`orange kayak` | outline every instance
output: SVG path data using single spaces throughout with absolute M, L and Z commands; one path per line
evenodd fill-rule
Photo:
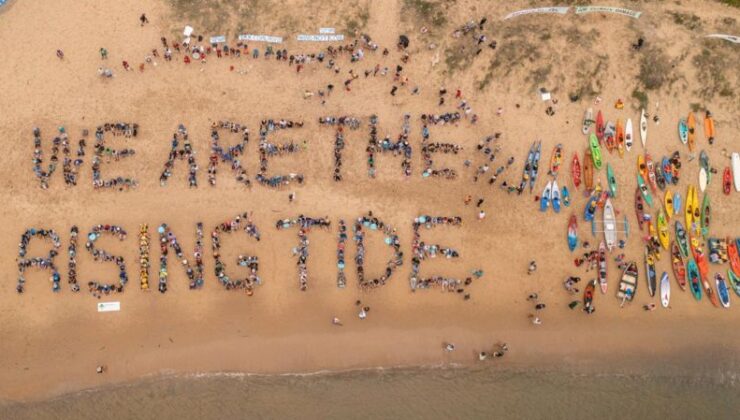
M 693 112 L 690 112 L 687 119 L 688 135 L 687 134 L 688 142 L 689 151 L 693 151 L 695 143 L 696 120 Z
M 713 144 L 715 135 L 714 122 L 710 111 L 706 111 L 704 122 L 704 130 L 705 136 L 709 144 Z

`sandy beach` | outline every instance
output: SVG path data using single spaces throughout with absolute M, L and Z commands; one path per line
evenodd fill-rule
M 683 163 L 680 183 L 670 188 L 685 196 L 687 186 L 698 182 L 699 163 L 679 141 L 676 125 L 694 107 L 699 120 L 709 108 L 718 132 L 712 146 L 698 128 L 696 152 L 705 149 L 717 171 L 707 190 L 712 199 L 711 237 L 740 237 L 740 193 L 722 194 L 721 172 L 730 164 L 727 153 L 740 151 L 740 74 L 740 45 L 702 36 L 713 33 L 740 34 L 740 9 L 719 2 L 685 1 L 678 3 L 616 1 L 611 4 L 643 12 L 639 19 L 608 13 L 521 16 L 502 21 L 510 11 L 552 5 L 535 1 L 495 2 L 423 2 L 395 0 L 343 2 L 336 6 L 291 0 L 282 7 L 261 1 L 248 11 L 223 20 L 186 13 L 182 1 L 16 0 L 0 9 L 0 39 L 8 50 L 0 65 L 0 145 L 0 198 L 3 202 L 0 247 L 0 400 L 28 401 L 165 374 L 211 372 L 298 373 L 380 367 L 478 364 L 477 353 L 505 341 L 510 349 L 505 358 L 489 362 L 512 368 L 567 366 L 595 371 L 640 372 L 645 366 L 696 367 L 729 374 L 740 372 L 738 296 L 730 309 L 720 309 L 677 288 L 666 250 L 656 269 L 670 273 L 673 290 L 670 308 L 644 312 L 642 305 L 661 301 L 648 295 L 644 284 L 643 241 L 634 216 L 635 160 L 645 150 L 637 139 L 631 153 L 603 155 L 615 170 L 619 191 L 613 202 L 620 220 L 626 214 L 632 229 L 625 247 L 609 253 L 609 292 L 596 294 L 594 315 L 566 306 L 583 295 L 568 295 L 561 282 L 570 275 L 589 281 L 596 273 L 574 266 L 574 259 L 598 245 L 582 215 L 587 196 L 572 186 L 569 157 L 587 147 L 580 127 L 585 108 L 601 109 L 607 118 L 638 121 L 642 97 L 651 116 L 647 151 L 657 158 L 680 150 Z M 241 32 L 282 36 L 289 54 L 316 53 L 330 44 L 295 41 L 295 35 L 334 26 L 352 42 L 351 28 L 370 35 L 381 48 L 352 63 L 347 53 L 336 58 L 339 74 L 320 63 L 309 63 L 298 73 L 294 65 L 263 58 L 265 43 L 249 43 L 260 50 L 260 59 L 209 56 L 206 64 L 182 62 L 184 53 L 175 52 L 171 62 L 159 57 L 144 61 L 154 48 L 162 54 L 161 36 L 177 43 L 186 24 L 205 35 L 226 35 L 230 42 Z M 349 225 L 369 211 L 397 230 L 404 261 L 384 286 L 369 290 L 358 287 L 351 229 L 347 249 L 347 288 L 337 289 L 337 223 L 342 218 Z M 484 273 L 461 293 L 410 289 L 413 222 L 418 215 L 462 216 L 462 226 L 422 229 L 423 240 L 457 249 L 461 258 L 423 261 L 421 274 L 465 278 L 478 268 Z M 216 225 L 248 211 L 263 237 L 258 243 L 241 232 L 222 236 L 223 259 L 229 272 L 245 274 L 235 261 L 240 253 L 259 256 L 262 282 L 249 297 L 242 291 L 228 291 L 216 280 L 210 235 Z M 64 126 L 75 146 L 83 129 L 91 131 L 77 187 L 64 185 L 61 164 L 44 191 L 33 171 L 33 127 L 41 128 L 45 165 L 58 126 Z M 186 274 L 171 254 L 167 294 L 155 290 L 159 256 L 155 226 L 167 222 L 189 258 L 192 254 L 196 222 L 205 224 L 205 284 L 201 290 L 189 290 Z M 207 184 L 211 124 L 222 119 L 247 124 L 251 136 L 241 161 L 251 179 L 251 188 L 237 183 L 225 162 L 220 164 L 215 188 Z M 61 292 L 52 292 L 48 270 L 27 269 L 25 293 L 16 294 L 18 242 L 30 227 L 56 230 L 63 242 L 55 262 L 62 272 Z M 128 191 L 93 189 L 91 163 L 95 127 L 117 120 L 139 124 L 137 138 L 105 137 L 111 147 L 135 149 L 135 156 L 102 164 L 103 177 L 135 177 L 140 185 Z M 275 189 L 256 183 L 260 121 L 270 118 L 303 121 L 305 126 L 270 135 L 272 141 L 306 144 L 301 152 L 270 159 L 269 173 L 303 173 L 304 184 Z M 468 117 L 453 125 L 430 126 L 432 140 L 462 145 L 460 154 L 434 154 L 435 167 L 449 167 L 459 172 L 455 180 L 422 176 L 422 114 L 456 112 L 458 90 L 480 119 L 473 125 Z M 95 224 L 118 224 L 128 231 L 125 241 L 104 236 L 96 245 L 124 258 L 129 278 L 125 292 L 96 299 L 87 292 L 87 281 L 118 281 L 115 264 L 96 261 L 84 248 L 85 238 Z M 366 151 L 371 114 L 379 117 L 379 137 L 398 137 L 405 113 L 411 114 L 412 175 L 403 176 L 400 156 L 377 154 L 377 177 L 368 178 Z M 544 189 L 551 150 L 562 142 L 566 158 L 557 181 L 571 190 L 571 204 L 559 213 L 541 213 L 535 198 Z M 275 229 L 277 220 L 301 216 L 329 218 L 331 229 L 309 232 L 308 289 L 301 292 L 293 249 L 298 245 L 297 228 Z M 198 188 L 188 188 L 186 161 L 177 160 L 165 187 L 159 181 L 178 124 L 187 126 L 198 165 Z M 318 124 L 319 117 L 348 115 L 362 120 L 359 130 L 347 130 L 341 182 L 332 180 L 335 129 Z M 543 145 L 542 168 L 533 193 L 507 193 L 500 183 L 518 184 L 530 144 L 539 138 Z M 636 299 L 622 309 L 614 295 L 621 274 L 613 258 L 621 252 L 638 263 L 640 274 Z M 501 148 L 490 172 L 513 156 L 515 162 L 489 186 L 489 173 L 474 183 L 475 168 L 486 161 L 475 145 L 499 131 Z M 392 253 L 378 232 L 365 237 L 367 277 L 379 277 Z M 137 232 L 147 222 L 152 236 L 150 291 L 139 290 Z M 73 294 L 67 283 L 66 251 L 72 224 L 81 229 L 77 263 L 81 291 Z M 486 16 L 487 43 L 498 41 L 475 56 L 475 41 L 450 36 L 456 28 Z M 579 215 L 579 237 L 592 243 L 590 249 L 567 250 L 566 233 L 569 214 Z M 529 321 L 531 292 L 546 304 L 537 327 Z M 49 253 L 50 241 L 33 238 L 28 255 Z M 396 46 L 401 33 L 410 36 L 407 64 Z M 98 313 L 99 301 L 120 301 L 120 312 Z M 701 66 L 701 55 L 722 57 L 720 68 Z M 393 70 L 401 63 L 409 84 L 393 83 Z M 390 69 L 387 76 L 363 76 L 377 64 Z M 318 92 L 330 83 L 337 86 L 322 105 Z M 358 319 L 357 299 L 371 308 L 365 320 Z M 359 76 L 346 92 L 343 83 L 352 68 Z M 540 100 L 539 87 L 547 88 L 558 102 Z M 115 75 L 107 80 L 96 73 L 100 66 L 110 67 Z M 728 264 L 710 264 L 710 273 L 727 273 Z M 438 107 L 441 86 L 447 87 L 446 104 Z M 530 260 L 537 260 L 537 272 L 526 274 Z M 442 342 L 455 343 L 455 352 L 444 352 Z M 237 136 L 224 134 L 222 142 L 234 144 Z M 644 78 L 656 71 L 664 76 L 657 81 Z M 99 48 L 108 49 L 108 60 L 101 60 Z M 128 61 L 135 70 L 125 72 L 121 61 Z M 149 23 L 140 26 L 140 13 L 146 13 Z M 643 51 L 631 47 L 642 36 Z M 606 187 L 605 169 L 596 173 Z

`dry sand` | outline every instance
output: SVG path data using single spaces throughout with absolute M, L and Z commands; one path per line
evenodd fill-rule
M 701 34 L 737 26 L 738 10 L 712 2 L 686 1 L 675 5 L 627 2 L 623 5 L 645 12 L 639 21 L 616 15 L 529 16 L 501 24 L 501 16 L 537 2 L 513 2 L 502 8 L 462 1 L 445 12 L 447 26 L 429 35 L 444 48 L 453 45 L 450 28 L 486 14 L 500 47 L 549 28 L 538 44 L 540 51 L 493 75 L 486 89 L 477 89 L 495 55 L 487 50 L 467 68 L 448 74 L 444 53 L 437 68 L 429 68 L 434 53 L 421 45 L 420 16 L 401 19 L 404 1 L 369 2 L 366 32 L 393 52 L 387 59 L 371 52 L 358 65 L 341 58 L 341 77 L 313 64 L 297 76 L 294 67 L 243 57 L 233 64 L 248 73 L 228 72 L 229 61 L 212 59 L 207 65 L 160 62 L 143 73 L 121 71 L 121 59 L 137 65 L 162 36 L 184 23 L 160 1 L 19 1 L 0 14 L 0 37 L 6 49 L 0 70 L 0 136 L 3 140 L 0 198 L 4 203 L 0 228 L 0 399 L 30 399 L 162 373 L 225 371 L 262 372 L 306 372 L 382 366 L 472 363 L 476 353 L 503 339 L 512 348 L 503 363 L 512 366 L 576 365 L 620 369 L 667 360 L 686 363 L 685 354 L 710 357 L 720 369 L 737 370 L 740 336 L 735 331 L 740 315 L 736 307 L 721 311 L 674 288 L 671 309 L 645 313 L 640 306 L 651 301 L 644 285 L 641 241 L 636 233 L 628 240 L 627 258 L 640 262 L 640 287 L 634 303 L 621 310 L 613 294 L 619 275 L 610 261 L 609 294 L 596 296 L 597 312 L 589 317 L 565 306 L 571 300 L 560 284 L 569 275 L 592 276 L 575 267 L 564 237 L 569 213 L 582 214 L 585 198 L 562 173 L 559 180 L 573 191 L 572 207 L 557 215 L 539 213 L 530 193 L 519 197 L 471 180 L 472 172 L 461 164 L 467 158 L 481 164 L 474 151 L 476 142 L 497 130 L 503 133 L 501 161 L 513 155 L 517 162 L 499 178 L 517 183 L 527 148 L 533 139 L 543 139 L 543 168 L 555 143 L 564 143 L 566 157 L 586 147 L 579 122 L 593 95 L 572 104 L 566 96 L 587 76 L 575 76 L 593 49 L 607 57 L 598 74 L 606 117 L 638 120 L 637 100 L 631 98 L 639 69 L 638 56 L 628 47 L 641 34 L 675 61 L 673 85 L 649 92 L 651 113 L 659 100 L 660 125 L 650 124 L 648 149 L 656 157 L 680 149 L 685 163 L 679 191 L 696 180 L 698 161 L 686 163 L 686 148 L 677 141 L 676 124 L 694 102 L 710 108 L 715 116 L 719 140 L 710 148 L 700 133 L 699 148 L 706 148 L 719 170 L 728 164 L 720 151 L 738 148 L 738 95 L 699 99 L 693 57 L 702 47 Z M 104 300 L 121 300 L 122 312 L 99 314 L 89 293 L 51 292 L 46 273 L 29 269 L 27 293 L 15 293 L 17 242 L 26 227 L 52 227 L 61 234 L 65 250 L 70 225 L 77 224 L 84 235 L 96 223 L 122 224 L 130 234 L 123 244 L 105 237 L 100 246 L 125 257 L 131 281 L 124 294 Z M 206 237 L 206 284 L 202 291 L 188 291 L 185 273 L 171 260 L 169 293 L 138 291 L 137 234 L 139 223 L 169 223 L 185 249 L 192 250 L 195 222 L 203 221 L 208 235 L 216 223 L 250 210 L 264 237 L 260 244 L 232 234 L 223 241 L 230 267 L 239 251 L 259 255 L 264 282 L 251 298 L 239 292 L 227 292 L 215 281 L 210 243 Z M 141 186 L 130 192 L 94 191 L 90 183 L 90 146 L 77 188 L 64 187 L 59 167 L 47 192 L 40 189 L 31 169 L 33 126 L 42 127 L 46 156 L 54 127 L 64 124 L 75 141 L 80 130 L 110 121 L 133 121 L 141 125 L 139 138 L 114 143 L 136 149 L 135 157 L 103 167 L 103 174 L 135 175 Z M 244 161 L 251 176 L 257 173 L 257 127 L 265 117 L 305 120 L 306 126 L 281 137 L 308 141 L 308 151 L 272 161 L 271 171 L 300 171 L 306 175 L 305 185 L 285 190 L 238 186 L 222 165 L 216 189 L 206 185 L 210 121 L 228 119 L 247 123 L 253 133 Z M 366 292 L 357 289 L 351 245 L 348 257 L 348 288 L 337 290 L 335 260 L 337 218 L 354 219 L 369 209 L 399 230 L 405 262 L 384 288 Z M 434 290 L 411 293 L 408 286 L 413 218 L 420 214 L 463 216 L 463 227 L 438 229 L 425 236 L 461 251 L 459 262 L 425 262 L 421 272 L 463 276 L 478 267 L 486 274 L 469 288 L 471 300 Z M 436 159 L 462 172 L 456 181 L 420 178 L 420 113 L 452 110 L 454 102 L 448 94 L 448 107 L 437 108 L 437 89 L 461 90 L 481 119 L 474 127 L 465 121 L 455 128 L 432 128 L 433 135 L 465 145 L 462 155 Z M 403 112 L 412 113 L 413 178 L 403 179 L 398 158 L 380 156 L 378 179 L 367 179 L 364 154 L 369 114 L 379 114 L 382 134 L 398 132 Z M 350 67 L 360 72 L 379 62 L 392 68 L 400 57 L 393 47 L 401 30 L 412 28 L 412 58 L 405 71 L 422 94 L 390 96 L 391 79 L 358 79 L 349 94 L 339 89 Z M 291 248 L 297 244 L 296 230 L 276 231 L 275 220 L 300 214 L 331 217 L 333 230 L 310 233 L 309 291 L 300 292 Z M 188 125 L 201 169 L 198 189 L 187 189 L 184 162 L 178 162 L 166 188 L 157 181 L 178 123 Z M 346 114 L 364 118 L 363 129 L 347 136 L 344 182 L 331 180 L 333 130 L 317 126 L 318 116 Z M 642 150 L 640 143 L 621 160 L 616 154 L 605 157 L 615 167 L 620 189 L 614 205 L 635 225 L 633 203 L 635 159 Z M 717 179 L 709 187 L 714 206 L 712 236 L 738 235 L 739 194 L 723 195 Z M 115 276 L 114 265 L 97 263 L 81 248 L 78 262 L 80 283 Z M 288 18 L 303 30 L 339 25 L 340 13 Z M 390 253 L 377 236 L 369 239 L 367 269 L 377 274 Z M 529 324 L 527 294 L 536 291 L 547 305 L 542 327 Z M 100 46 L 108 48 L 115 79 L 103 81 L 96 76 Z M 316 98 L 304 100 L 301 93 L 331 83 L 339 87 L 323 108 Z M 559 101 L 551 118 L 533 90 L 539 85 L 553 89 Z M 669 10 L 697 14 L 704 26 L 693 31 L 676 23 Z M 587 50 L 572 47 L 564 37 L 576 27 L 594 37 Z M 466 194 L 485 197 L 486 220 L 477 222 L 475 207 L 462 205 Z M 554 67 L 541 83 L 533 82 L 533 72 L 549 62 Z M 289 52 L 317 51 L 322 45 L 289 43 Z M 372 308 L 367 321 L 357 319 L 357 298 Z M 277 31 L 273 25 L 254 23 L 250 32 Z M 540 270 L 527 277 L 527 261 L 536 257 Z M 459 350 L 449 354 L 441 351 L 442 341 L 454 342 Z M 29 253 L 39 253 L 49 244 L 34 240 Z M 145 10 L 152 23 L 142 28 L 136 19 Z M 578 234 L 596 244 L 583 221 Z M 611 106 L 618 97 L 628 102 L 622 112 Z M 738 46 L 729 47 L 731 64 L 738 62 Z M 671 271 L 666 253 L 657 271 Z M 287 194 L 297 190 L 298 202 L 288 205 Z M 343 319 L 343 328 L 330 325 L 333 315 Z M 94 374 L 98 364 L 108 365 L 106 375 Z M 285 28 L 277 34 L 291 38 L 296 32 Z M 737 88 L 737 74 L 729 73 L 730 86 Z M 57 47 L 65 51 L 64 62 L 54 56 Z M 711 266 L 712 273 L 727 270 L 725 266 Z M 535 190 L 545 187 L 542 176 Z

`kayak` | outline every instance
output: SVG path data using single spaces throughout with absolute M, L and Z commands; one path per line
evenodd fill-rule
M 712 145 L 714 141 L 715 136 L 714 121 L 710 112 L 707 110 L 705 114 L 704 123 L 704 130 L 705 136 L 709 144 Z
M 669 221 L 674 213 L 673 204 L 673 195 L 670 191 L 666 191 L 665 195 L 664 196 L 664 203 L 666 214 L 666 216 Z
M 646 274 L 648 290 L 650 296 L 652 297 L 655 295 L 657 284 L 657 275 L 655 269 L 655 263 L 654 256 L 650 252 L 648 247 L 645 247 L 645 253 L 644 251 L 645 260 Z
M 523 170 L 522 179 L 520 186 L 520 190 L 524 191 L 523 190 L 528 183 L 533 163 L 536 150 L 536 142 L 533 142 L 530 148 L 525 165 Z
M 655 167 L 650 155 L 646 153 L 645 158 L 645 165 L 647 169 L 648 179 L 651 188 L 653 192 L 657 192 L 657 187 L 655 171 Z
M 708 174 L 706 170 L 702 167 L 699 171 L 699 187 L 701 192 L 705 191 L 708 185 Z
M 597 207 L 598 194 L 593 194 L 589 199 L 586 205 L 584 213 L 584 219 L 587 221 L 593 221 Z
M 622 125 L 621 119 L 617 119 L 616 128 L 616 140 L 617 150 L 621 158 L 624 156 L 625 138 L 624 129 Z
M 540 199 L 540 208 L 541 212 L 546 212 L 548 208 L 552 190 L 552 181 L 548 181 L 548 182 L 544 190 Z
M 594 294 L 596 286 L 596 280 L 591 280 L 585 288 L 584 293 L 584 306 L 583 310 L 588 313 L 591 313 L 595 311 L 595 309 L 593 306 L 593 302 Z
M 730 297 L 729 290 L 727 282 L 722 274 L 716 272 L 715 276 L 715 280 L 717 292 L 718 297 L 721 304 L 725 308 L 730 308 Z
M 610 191 L 612 197 L 616 197 L 617 191 L 617 183 L 612 166 L 608 162 L 607 167 L 607 178 Z
M 668 273 L 663 272 L 661 278 L 660 286 L 661 302 L 663 308 L 668 308 L 670 301 L 670 285 Z
M 732 270 L 728 269 L 728 276 L 730 284 L 736 295 L 740 297 L 740 276 L 737 276 Z
M 702 279 L 706 280 L 709 276 L 709 271 L 708 262 L 706 257 L 703 251 L 697 238 L 691 237 L 689 242 L 691 246 L 692 253 L 695 261 L 699 269 L 700 274 Z
M 643 108 L 641 112 L 640 123 L 640 129 L 641 141 L 644 148 L 646 147 L 647 135 L 647 117 L 644 108 Z
M 653 202 L 651 196 L 643 178 L 642 175 L 638 174 L 637 177 L 638 188 L 641 192 L 645 202 L 651 207 Z
M 702 283 L 704 291 L 712 304 L 713 305 L 718 308 L 720 307 L 720 302 L 718 298 L 718 295 L 715 290 L 712 286 L 710 279 L 707 277 L 702 277 Z M 716 284 L 716 277 L 715 282 Z M 728 296 L 729 299 L 729 293 Z M 726 283 L 725 286 L 726 288 Z
M 700 210 L 701 212 L 700 203 L 698 197 L 698 192 L 695 186 L 692 190 L 692 200 L 694 204 L 693 209 L 694 231 L 699 232 L 701 220 L 701 215 Z
M 552 183 L 551 200 L 553 209 L 555 213 L 559 213 L 561 208 L 561 204 L 560 193 L 557 183 L 557 181 L 553 181 Z
M 671 180 L 674 185 L 677 185 L 679 181 L 679 174 L 680 176 L 679 169 L 681 168 L 680 153 L 676 150 L 672 155 L 670 159 L 672 172 L 672 178 Z
M 575 214 L 572 214 L 569 220 L 567 235 L 568 242 L 568 246 L 570 251 L 574 251 L 577 245 L 577 218 Z
M 685 207 L 685 216 L 686 226 L 688 230 L 692 230 L 692 226 L 694 225 L 694 206 L 695 204 L 693 198 L 694 197 L 693 192 L 694 186 L 690 184 L 687 191 L 687 195 Z
M 691 290 L 696 300 L 700 301 L 702 296 L 701 287 L 701 281 L 699 271 L 697 266 L 693 259 L 689 259 L 687 266 L 687 271 L 689 283 L 691 287 Z
M 658 260 L 660 259 L 660 255 L 659 240 L 657 236 L 657 231 L 652 220 L 647 220 L 648 232 L 648 237 L 649 239 L 648 244 L 653 256 Z
M 688 138 L 688 127 L 685 118 L 681 118 L 679 121 L 678 126 L 679 140 L 685 145 L 687 144 Z
M 620 280 L 616 296 L 622 301 L 622 305 L 626 301 L 632 301 L 635 295 L 638 277 L 637 263 L 631 261 L 626 267 Z
M 594 184 L 594 173 L 593 166 L 592 153 L 590 148 L 586 148 L 584 155 L 583 169 L 584 183 L 587 191 L 592 191 Z
M 702 205 L 701 216 L 701 230 L 702 236 L 706 237 L 710 226 L 711 214 L 711 210 L 709 194 L 705 194 Z
M 605 245 L 602 240 L 598 249 L 598 278 L 602 294 L 606 294 L 607 290 L 607 268 L 608 264 L 607 257 L 607 250 Z
M 603 141 L 604 137 L 604 131 L 605 129 L 603 117 L 601 110 L 599 110 L 597 114 L 596 123 L 596 127 L 595 134 L 597 138 L 600 142 Z
M 569 191 L 567 188 L 567 186 L 563 186 L 561 194 L 562 195 L 563 203 L 566 206 L 564 207 L 569 207 L 570 203 L 570 198 Z
M 616 127 L 612 121 L 608 121 L 604 133 L 604 143 L 608 152 L 611 153 L 615 150 L 617 145 L 616 140 Z
M 706 151 L 702 150 L 700 153 L 699 157 L 699 161 L 700 167 L 704 168 L 707 173 L 707 178 L 708 178 L 707 182 L 710 183 L 711 181 L 711 166 L 709 161 L 709 157 Z
M 633 144 L 633 129 L 632 122 L 630 118 L 628 118 L 626 123 L 625 130 L 624 138 L 625 140 L 625 148 L 628 152 L 632 150 L 631 149 Z
M 684 258 L 689 258 L 689 248 L 688 239 L 686 231 L 680 221 L 676 220 L 675 229 L 676 240 L 678 244 L 681 253 Z
M 723 191 L 725 195 L 729 195 L 731 191 L 732 185 L 732 177 L 730 167 L 726 167 L 724 170 L 723 175 Z
M 740 153 L 734 151 L 731 156 L 731 165 L 733 173 L 733 179 L 735 187 L 736 192 L 740 192 Z
M 538 141 L 533 158 L 532 163 L 530 170 L 529 182 L 530 184 L 530 193 L 533 190 L 537 176 L 539 168 L 539 163 L 541 155 L 541 141 Z
M 593 117 L 593 112 L 592 108 L 588 108 L 585 113 L 584 115 L 582 128 L 582 132 L 584 135 L 588 134 L 588 130 L 589 132 L 591 126 L 594 122 Z
M 661 164 L 662 174 L 664 177 L 667 184 L 673 183 L 673 168 L 671 162 L 668 158 L 669 157 L 663 156 Z
M 611 251 L 616 245 L 617 239 L 616 218 L 614 209 L 610 199 L 607 199 L 604 208 L 603 215 L 604 237 L 605 235 L 606 247 Z
M 736 275 L 740 276 L 740 251 L 738 248 L 738 244 L 729 237 L 726 239 L 727 243 L 727 253 L 731 269 Z
M 642 230 L 644 225 L 645 217 L 644 200 L 641 192 L 639 186 L 635 192 L 635 210 L 639 228 Z
M 589 143 L 593 162 L 594 169 L 599 170 L 602 165 L 602 161 L 601 152 L 598 141 L 595 135 L 592 132 L 589 139 Z
M 637 162 L 637 168 L 638 174 L 642 175 L 643 178 L 646 179 L 648 178 L 648 174 L 647 167 L 645 163 L 645 159 L 643 155 L 641 154 L 642 155 L 638 155 Z
M 656 181 L 658 188 L 662 191 L 664 191 L 667 183 L 663 173 L 662 166 L 660 163 L 657 163 L 655 167 L 655 171 Z
M 552 155 L 550 161 L 550 168 L 548 174 L 554 176 L 552 177 L 557 177 L 560 167 L 562 163 L 562 151 L 563 147 L 562 144 L 557 144 L 553 150 Z
M 672 266 L 674 275 L 677 283 L 681 290 L 685 290 L 686 286 L 686 270 L 683 257 L 681 253 L 680 249 L 676 241 L 673 241 L 671 246 Z
M 696 123 L 694 113 L 690 112 L 687 118 L 687 126 L 688 130 L 687 137 L 688 146 L 690 151 L 693 151 L 695 143 L 695 133 Z
M 581 181 L 581 167 L 577 152 L 578 151 L 574 152 L 571 167 L 571 172 L 573 183 L 576 189 L 578 189 L 580 185 Z
M 662 209 L 659 212 L 657 220 L 657 224 L 659 240 L 664 249 L 668 250 L 669 244 L 669 231 L 668 226 L 665 215 Z
M 673 194 L 673 207 L 674 215 L 679 215 L 681 210 L 681 206 L 682 202 L 681 201 L 681 196 L 679 192 L 678 191 Z

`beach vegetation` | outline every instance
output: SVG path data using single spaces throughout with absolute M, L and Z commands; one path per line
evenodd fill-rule
M 696 84 L 695 94 L 702 99 L 709 100 L 718 95 L 725 98 L 732 98 L 736 96 L 735 87 L 740 84 L 740 77 L 737 71 L 740 66 L 740 57 L 734 49 L 736 47 L 722 40 L 704 39 L 701 51 L 692 57 L 692 63 L 695 69 L 697 78 L 701 82 Z

